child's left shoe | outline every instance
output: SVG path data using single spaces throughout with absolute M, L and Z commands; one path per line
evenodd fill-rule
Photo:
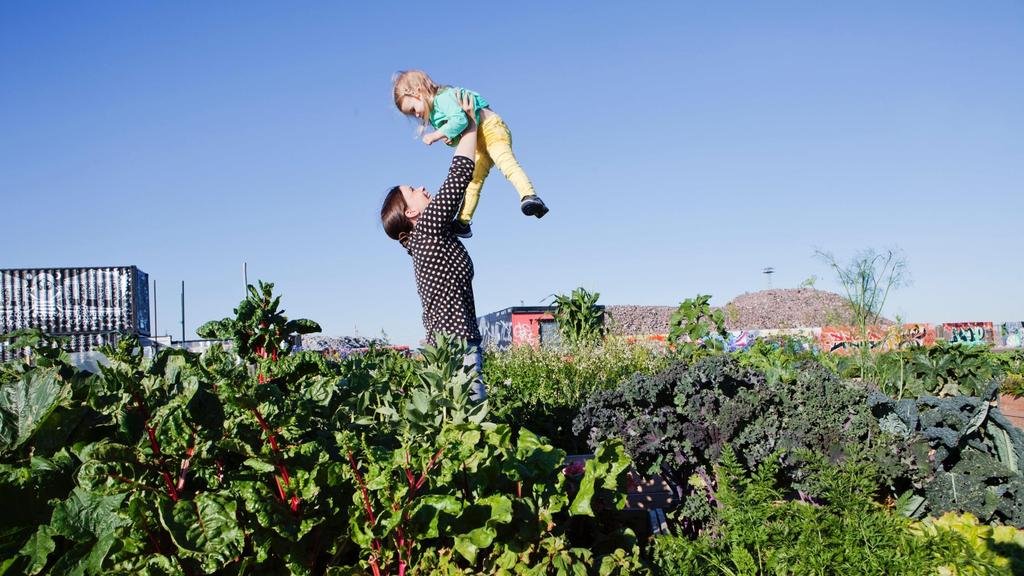
M 541 219 L 549 210 L 541 199 L 535 195 L 528 195 L 521 199 L 521 210 L 524 215 L 530 216 L 534 216 Z

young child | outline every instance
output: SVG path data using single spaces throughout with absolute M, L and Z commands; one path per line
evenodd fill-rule
M 522 214 L 542 218 L 549 210 L 536 194 L 530 181 L 513 154 L 510 131 L 499 115 L 491 110 L 487 101 L 477 93 L 466 90 L 474 97 L 475 119 L 479 126 L 474 171 L 459 215 L 453 223 L 453 230 L 459 237 L 468 238 L 472 236 L 470 224 L 478 203 L 481 188 L 492 166 L 496 164 L 519 194 Z M 469 122 L 457 100 L 457 88 L 437 85 L 426 73 L 416 70 L 399 72 L 394 79 L 393 92 L 395 105 L 402 113 L 420 119 L 424 128 L 430 124 L 435 130 L 423 136 L 423 142 L 428 145 L 441 141 L 454 146 Z

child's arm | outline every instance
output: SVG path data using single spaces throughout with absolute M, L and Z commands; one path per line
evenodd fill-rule
M 458 96 L 455 89 L 449 89 L 438 95 L 434 102 L 435 109 L 445 117 L 447 121 L 436 131 L 428 135 L 433 139 L 429 143 L 425 137 L 424 142 L 430 144 L 442 138 L 447 138 L 446 142 L 451 142 L 466 130 L 470 122 L 470 118 L 475 116 L 475 97 L 462 89 Z M 471 104 L 468 108 L 468 113 L 459 100 L 460 96 L 468 96 Z
M 439 140 L 443 140 L 447 145 L 451 140 L 440 131 L 436 131 L 427 134 L 422 138 L 423 143 L 427 145 L 431 145 Z
M 467 126 L 461 139 L 456 148 L 447 178 L 418 219 L 416 225 L 417 232 L 432 235 L 442 235 L 451 234 L 450 223 L 457 215 L 463 201 L 466 188 L 472 179 L 477 138 L 477 126 L 470 115 Z M 463 92 L 462 104 L 473 107 L 473 96 Z

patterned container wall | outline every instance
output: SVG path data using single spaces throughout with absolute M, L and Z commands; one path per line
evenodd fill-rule
M 112 342 L 119 333 L 150 335 L 148 276 L 136 267 L 126 267 L 26 269 L 12 269 L 0 270 L 0 334 L 26 328 L 39 328 L 47 334 L 70 337 L 69 350 L 74 351 L 92 350 L 101 344 Z

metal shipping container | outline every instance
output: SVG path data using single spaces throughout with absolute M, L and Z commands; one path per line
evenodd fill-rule
M 101 344 L 113 342 L 119 334 L 150 335 L 148 275 L 134 266 L 121 267 L 56 268 L 38 269 L 0 269 L 0 335 L 24 328 L 37 328 L 50 335 L 71 337 L 69 349 L 73 351 L 92 350 Z

